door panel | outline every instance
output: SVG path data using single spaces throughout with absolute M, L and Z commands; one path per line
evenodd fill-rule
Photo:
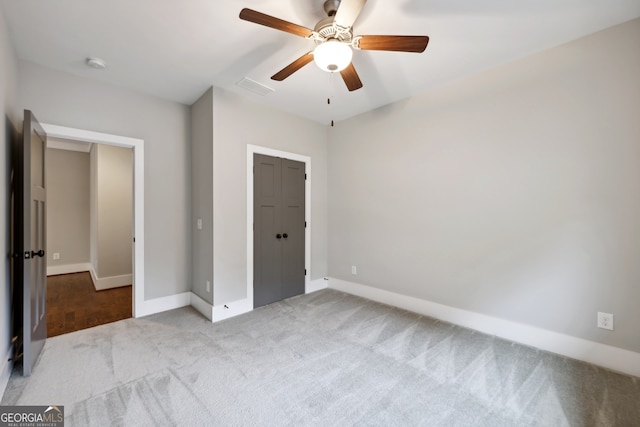
M 280 177 L 276 175 L 276 165 L 268 159 L 261 159 L 257 166 L 260 168 L 260 181 L 258 182 L 260 195 L 266 202 L 276 203 L 276 194 L 275 189 L 278 184 L 279 186 Z
M 254 308 L 304 293 L 305 288 L 304 241 L 305 236 L 304 189 L 304 163 L 254 153 Z
M 282 159 L 283 178 L 282 183 L 282 196 L 283 202 L 282 224 L 283 236 L 287 234 L 282 243 L 282 249 L 283 265 L 281 298 L 286 298 L 304 293 L 305 274 L 304 255 L 304 246 L 305 228 L 304 224 L 305 214 L 304 210 L 305 206 L 304 188 L 305 182 L 305 164 L 287 159 Z
M 257 228 L 262 231 L 254 237 L 256 240 L 255 249 L 255 253 L 258 257 L 259 261 L 254 269 L 254 300 L 257 306 L 265 305 L 273 302 L 279 300 L 279 282 L 281 274 L 281 264 L 282 260 L 280 250 L 281 241 L 274 237 L 280 228 L 278 218 L 277 210 L 275 206 L 262 206 L 259 214 L 261 218 Z
M 280 247 L 281 241 L 275 237 L 280 232 L 281 200 L 280 193 L 277 189 L 281 188 L 281 172 L 279 159 L 255 154 L 254 159 L 254 307 L 265 305 L 280 300 L 281 256 Z
M 45 261 L 37 255 L 32 256 L 31 263 L 31 316 L 32 334 L 37 333 L 38 328 L 41 324 L 45 320 L 44 328 L 46 333 L 45 305 L 46 299 L 46 278 Z M 43 201 L 35 200 L 33 202 L 31 218 L 31 248 L 45 248 L 45 232 L 44 228 L 45 216 L 45 205 Z
M 22 300 L 23 314 L 22 331 L 23 375 L 30 375 L 46 339 L 46 204 L 45 162 L 46 142 L 46 135 L 37 120 L 30 111 L 25 109 L 21 158 L 21 180 L 18 191 L 22 200 L 22 209 L 20 218 L 16 218 L 16 235 L 20 235 L 20 248 L 16 253 L 22 255 L 21 272 L 22 282 Z

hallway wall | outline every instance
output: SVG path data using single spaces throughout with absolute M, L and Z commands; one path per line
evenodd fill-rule
M 85 152 L 48 148 L 46 158 L 47 210 L 47 267 L 49 275 L 52 267 L 57 268 L 68 265 L 85 264 L 90 261 L 89 250 L 89 204 L 90 192 L 89 181 L 90 164 L 89 153 Z M 54 252 L 60 254 L 60 260 L 53 259 Z

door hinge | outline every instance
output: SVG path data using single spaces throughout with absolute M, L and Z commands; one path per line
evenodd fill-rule
M 307 227 L 307 223 L 305 220 L 304 225 L 305 229 Z
M 304 273 L 305 277 L 307 275 L 307 271 L 305 268 Z
M 304 178 L 305 176 L 305 180 L 307 180 L 307 175 L 305 172 Z
M 134 236 L 133 239 L 134 244 L 136 241 Z

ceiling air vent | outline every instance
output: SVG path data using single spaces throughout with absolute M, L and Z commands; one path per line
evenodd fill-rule
M 247 77 L 244 78 L 237 82 L 236 85 L 245 89 L 260 96 L 264 96 L 274 91 L 274 89 L 262 84 Z

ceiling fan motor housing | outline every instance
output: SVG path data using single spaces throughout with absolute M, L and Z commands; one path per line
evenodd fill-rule
M 346 28 L 340 26 L 335 23 L 334 18 L 342 0 L 326 0 L 324 4 L 324 9 L 328 16 L 328 17 L 321 20 L 315 25 L 314 30 L 320 37 L 315 39 L 316 44 L 320 44 L 328 40 L 333 39 L 346 43 L 351 43 L 353 38 L 352 30 L 350 27 Z
M 314 32 L 318 34 L 321 38 L 315 38 L 314 40 L 316 44 L 320 44 L 328 40 L 333 39 L 346 43 L 351 43 L 353 38 L 352 32 L 350 28 L 343 28 L 334 24 L 334 19 L 331 17 L 327 17 L 319 21 L 314 28 Z

